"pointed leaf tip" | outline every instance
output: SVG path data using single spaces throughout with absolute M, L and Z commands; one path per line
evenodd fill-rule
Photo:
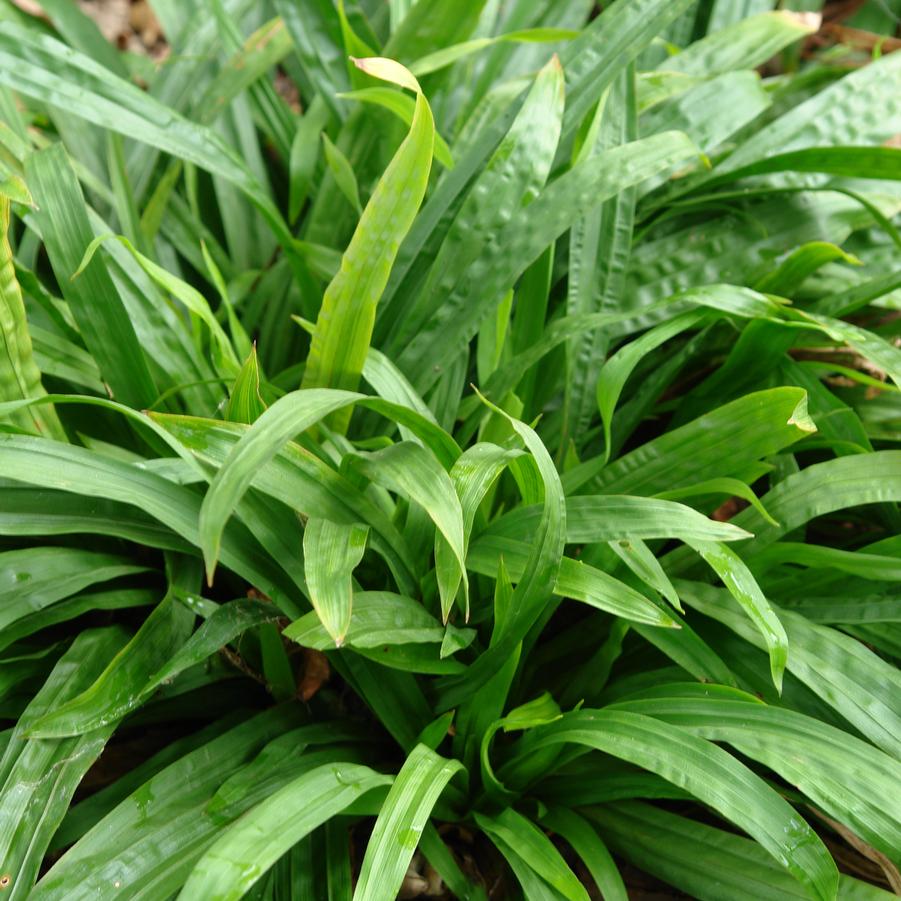
M 362 60 L 352 55 L 351 61 L 360 71 L 384 81 L 388 81 L 401 87 L 406 88 L 418 94 L 422 94 L 422 89 L 412 72 L 395 60 L 382 56 L 369 56 Z

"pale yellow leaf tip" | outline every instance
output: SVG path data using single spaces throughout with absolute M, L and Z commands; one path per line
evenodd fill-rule
M 808 401 L 806 393 L 794 410 L 787 424 L 796 426 L 800 430 L 810 433 L 816 432 L 818 428 L 810 416 L 808 410 Z
M 357 58 L 350 56 L 351 60 L 357 68 L 369 75 L 381 80 L 390 82 L 413 91 L 418 94 L 422 92 L 420 84 L 410 70 L 396 61 L 388 58 L 381 57 Z
M 774 14 L 780 16 L 810 33 L 816 32 L 820 29 L 822 22 L 822 17 L 821 13 L 815 12 L 802 12 L 787 10 L 779 10 Z

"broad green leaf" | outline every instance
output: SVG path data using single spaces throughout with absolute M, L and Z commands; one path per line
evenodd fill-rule
M 540 72 L 531 88 L 523 106 L 500 145 L 485 166 L 462 205 L 438 252 L 418 297 L 404 310 L 390 310 L 402 315 L 392 323 L 391 341 L 385 349 L 393 353 L 418 331 L 436 303 L 449 291 L 461 270 L 478 258 L 487 237 L 502 226 L 515 209 L 529 203 L 545 184 L 555 153 L 563 111 L 563 73 L 555 57 Z
M 391 901 L 395 898 L 433 806 L 452 777 L 463 768 L 459 762 L 444 759 L 423 745 L 418 745 L 411 752 L 397 776 L 383 804 L 367 846 L 353 901 Z
M 860 457 L 853 455 L 811 465 L 776 484 L 761 500 L 780 525 L 769 525 L 757 510 L 750 508 L 735 516 L 732 523 L 753 533 L 754 538 L 743 546 L 743 554 L 751 562 L 755 553 L 812 519 L 845 508 L 888 501 L 901 502 L 901 451 L 883 450 Z
M 732 172 L 766 158 L 803 148 L 845 145 L 864 145 L 883 142 L 893 134 L 892 116 L 896 108 L 901 112 L 898 89 L 901 85 L 901 59 L 887 54 L 872 64 L 853 72 L 788 112 L 744 143 L 718 168 L 719 172 Z
M 748 896 L 748 887 L 753 885 L 755 893 L 774 901 L 795 901 L 809 897 L 808 893 L 756 843 L 734 834 L 642 802 L 618 802 L 608 805 L 591 807 L 589 815 L 613 850 L 630 862 L 701 901 L 744 901 Z M 887 901 L 891 896 L 874 886 L 840 873 L 836 898 L 863 901 Z M 717 861 L 716 867 L 709 864 L 711 853 Z
M 688 7 L 692 0 L 640 0 L 628 4 L 609 7 L 593 21 L 580 38 L 568 45 L 561 58 L 567 83 L 567 106 L 564 118 L 564 135 L 572 136 L 587 114 L 622 70 L 660 30 Z M 400 250 L 382 305 L 381 328 L 378 333 L 381 342 L 386 332 L 384 326 L 392 326 L 404 313 L 402 304 L 409 299 L 407 290 L 399 293 L 399 286 L 412 287 L 406 280 L 412 275 L 413 286 L 421 274 L 415 271 L 414 263 L 427 245 L 430 253 L 436 253 L 447 226 L 446 215 L 454 216 L 462 194 L 504 137 L 526 95 L 517 88 L 502 106 L 498 114 L 480 128 L 455 166 L 428 200 Z M 422 3 L 422 16 L 428 21 L 434 7 Z M 542 242 L 536 256 L 545 250 L 552 242 L 552 238 Z M 450 15 L 453 3 L 440 5 L 441 11 Z M 474 4 L 466 2 L 464 6 L 468 13 Z
M 754 572 L 768 571 L 772 566 L 789 563 L 799 566 L 819 569 L 830 568 L 856 575 L 862 578 L 880 581 L 901 581 L 901 561 L 895 556 L 870 553 L 863 551 L 847 551 L 816 545 L 809 545 L 799 542 L 780 541 L 770 545 L 755 555 L 754 562 Z
M 520 451 L 507 449 L 485 442 L 474 445 L 461 454 L 451 469 L 450 477 L 460 501 L 463 518 L 463 539 L 464 557 L 467 550 L 478 510 L 491 487 L 511 460 L 519 456 Z M 436 535 L 435 544 L 436 571 L 449 573 L 449 579 L 453 578 L 454 550 L 444 537 Z M 442 598 L 450 604 L 456 592 L 446 591 Z M 467 605 L 464 612 L 469 619 L 468 590 L 464 595 Z M 465 578 L 465 569 L 459 569 L 460 578 Z M 449 612 L 449 606 L 441 611 L 446 618 Z
M 177 603 L 170 594 L 153 611 L 132 639 L 116 656 L 92 684 L 77 696 L 62 704 L 55 705 L 53 710 L 33 722 L 30 726 L 28 735 L 38 738 L 62 738 L 87 734 L 118 720 L 139 705 L 145 684 L 174 651 L 178 650 L 187 638 L 193 623 L 193 615 L 188 609 Z
M 218 606 L 191 636 L 152 676 L 140 693 L 145 696 L 160 686 L 174 679 L 177 675 L 190 667 L 206 660 L 243 633 L 258 626 L 275 623 L 281 612 L 272 604 L 248 599 L 235 600 Z M 190 610 L 198 606 L 190 594 L 181 599 Z
M 430 106 L 413 78 L 409 76 L 417 93 L 417 107 L 409 133 L 373 192 L 342 259 L 342 266 L 324 295 L 304 375 L 303 386 L 308 388 L 329 387 L 354 390 L 358 385 L 369 346 L 377 307 L 401 241 L 408 231 L 424 196 L 431 164 L 435 128 Z M 356 63 L 372 74 L 411 85 L 398 64 L 391 61 L 371 62 L 361 60 Z M 349 411 L 344 411 L 333 424 L 342 432 L 349 422 Z
M 475 332 L 484 315 L 512 285 L 520 274 L 584 212 L 632 185 L 638 183 L 695 153 L 694 145 L 682 135 L 666 133 L 611 149 L 578 165 L 555 180 L 531 203 L 515 208 L 490 245 L 467 267 L 454 271 L 449 283 L 432 300 L 424 325 L 403 347 L 397 361 L 419 391 L 423 391 L 435 383 L 444 369 Z M 492 251 L 495 246 L 504 248 L 500 258 Z
M 444 626 L 413 599 L 383 591 L 363 591 L 354 593 L 353 611 L 344 641 L 348 647 L 367 648 L 414 643 L 442 643 L 448 628 L 458 635 L 464 631 Z M 303 646 L 321 650 L 330 650 L 335 644 L 314 611 L 295 621 L 284 630 L 284 635 Z
M 579 495 L 566 500 L 567 522 L 567 542 L 582 544 L 623 540 L 646 540 L 666 538 L 677 538 L 681 540 L 737 541 L 749 538 L 751 534 L 729 523 L 717 522 L 682 504 L 642 497 L 607 495 Z M 492 536 L 524 540 L 531 534 L 540 515 L 540 507 L 526 506 L 518 508 L 495 520 L 483 534 L 486 538 Z
M 621 348 L 604 363 L 596 387 L 597 400 L 604 427 L 605 453 L 609 458 L 611 447 L 611 429 L 613 412 L 628 378 L 642 358 L 668 340 L 684 331 L 711 322 L 715 315 L 705 310 L 693 310 L 679 315 L 650 330 L 640 337 Z M 775 314 L 779 308 L 762 295 L 747 289 L 716 285 L 691 290 L 681 297 L 677 295 L 673 300 L 678 301 L 682 299 L 725 313 L 732 313 L 740 316 L 759 317 Z
M 202 536 L 200 545 L 204 552 L 208 573 L 212 573 L 217 559 L 222 530 L 241 498 L 260 471 L 291 439 L 317 423 L 330 413 L 352 404 L 358 404 L 378 411 L 413 430 L 449 468 L 460 453 L 453 440 L 432 422 L 406 407 L 351 392 L 328 389 L 303 389 L 284 396 L 270 407 L 239 440 L 214 478 L 203 504 L 199 527 Z
M 815 428 L 807 413 L 805 392 L 800 388 L 781 387 L 747 395 L 712 411 L 639 447 L 608 465 L 595 477 L 587 476 L 591 489 L 605 493 L 652 493 L 673 489 L 712 477 L 734 476 L 750 463 L 777 452 L 809 435 Z M 578 467 L 563 475 L 564 485 L 579 484 L 585 477 L 583 467 Z M 780 515 L 767 504 L 767 508 L 778 519 Z M 744 521 L 740 519 L 733 524 L 745 527 Z
M 896 668 L 884 661 L 857 640 L 834 629 L 813 623 L 792 611 L 776 609 L 787 634 L 790 649 L 787 670 L 796 676 L 875 744 L 886 752 L 897 756 L 901 742 L 901 709 L 898 702 L 901 679 Z M 761 646 L 764 640 L 722 590 L 681 580 L 675 583 L 684 602 L 723 624 L 754 645 Z
M 633 185 L 587 213 L 573 224 L 570 236 L 566 307 L 568 315 L 614 311 L 619 303 L 631 250 L 638 186 Z M 569 436 L 579 448 L 595 411 L 593 381 L 607 351 L 609 338 L 602 330 L 595 333 L 576 334 L 567 344 L 567 374 L 564 387 L 564 422 L 561 443 Z M 636 87 L 634 69 L 630 65 L 611 86 L 610 93 L 600 101 L 576 161 L 638 138 Z
M 201 509 L 200 499 L 191 491 L 149 471 L 84 449 L 46 440 L 0 434 L 0 465 L 5 476 L 27 484 L 125 503 L 139 508 L 167 526 L 194 546 L 199 546 L 198 520 Z M 286 582 L 247 529 L 235 522 L 230 529 L 230 536 L 223 540 L 222 562 L 240 572 L 271 596 L 282 597 L 287 593 Z
M 664 726 L 660 721 L 639 714 L 608 710 L 583 710 L 567 714 L 556 723 L 536 728 L 523 740 L 531 753 L 550 745 L 569 743 L 585 745 L 632 762 L 661 776 L 686 790 L 753 837 L 817 898 L 835 898 L 838 874 L 835 864 L 818 836 L 785 800 L 749 769 L 716 745 L 694 737 L 680 727 Z
M 816 31 L 820 24 L 815 17 L 804 16 L 785 10 L 749 16 L 711 33 L 668 58 L 660 65 L 660 69 L 706 78 L 738 69 L 751 69 L 762 65 L 787 46 Z
M 185 899 L 202 897 L 218 901 L 237 901 L 256 883 L 284 852 L 315 828 L 334 817 L 355 800 L 374 788 L 391 783 L 391 779 L 363 766 L 352 764 L 329 764 L 305 773 L 253 808 L 223 834 L 204 854 L 192 871 L 179 896 Z
M 830 147 L 806 148 L 770 156 L 713 179 L 707 186 L 724 184 L 738 179 L 778 172 L 809 172 L 857 178 L 872 178 L 894 180 L 901 178 L 901 150 L 890 147 L 850 146 Z
M 0 629 L 5 630 L 18 621 L 77 593 L 87 587 L 125 576 L 146 572 L 148 567 L 133 563 L 129 558 L 95 551 L 61 547 L 34 547 L 0 552 Z
M 897 862 L 901 830 L 899 787 L 901 783 L 899 764 L 888 755 L 847 733 L 803 714 L 762 704 L 754 697 L 733 691 L 694 684 L 675 684 L 644 692 L 618 703 L 616 707 L 657 717 L 713 741 L 725 741 L 745 755 L 765 765 L 802 791 L 816 803 L 875 847 Z
M 646 623 L 653 626 L 673 627 L 675 623 L 670 615 L 641 594 L 605 572 L 580 561 L 564 556 L 559 561 L 559 570 L 550 590 L 558 597 L 571 598 L 632 621 Z M 469 549 L 467 563 L 470 570 L 492 577 L 498 573 L 501 560 L 509 571 L 511 579 L 520 584 L 532 559 L 528 542 L 486 535 L 478 538 Z
M 353 596 L 352 573 L 362 559 L 367 544 L 368 527 L 357 524 L 345 525 L 318 517 L 311 517 L 306 524 L 303 537 L 304 565 L 307 584 L 314 609 L 323 625 L 338 647 L 343 644 L 351 621 Z
M 318 457 L 294 443 L 288 443 L 267 463 L 257 467 L 251 481 L 254 486 L 271 498 L 287 501 L 291 508 L 304 517 L 319 515 L 344 523 L 364 522 L 370 526 L 371 546 L 386 560 L 403 591 L 412 592 L 412 575 L 416 568 L 410 548 L 387 514 L 348 479 L 335 471 Z M 162 424 L 200 460 L 215 467 L 221 467 L 246 431 L 245 427 L 194 417 L 156 416 L 157 421 Z
M 74 885 L 81 897 L 108 892 L 126 882 L 130 895 L 150 897 L 163 891 L 168 897 L 179 890 L 198 859 L 227 824 L 278 788 L 271 779 L 262 783 L 262 792 L 243 795 L 230 811 L 211 815 L 206 806 L 218 788 L 263 750 L 267 743 L 298 724 L 297 717 L 283 707 L 271 709 L 240 724 L 168 765 L 127 797 L 93 827 L 46 872 L 29 897 L 48 899 L 72 898 Z M 278 759 L 284 772 L 285 754 Z
M 151 589 L 125 588 L 103 591 L 80 593 L 23 617 L 12 624 L 5 626 L 0 634 L 0 650 L 3 650 L 24 638 L 57 624 L 74 620 L 85 614 L 101 610 L 114 610 L 152 606 L 159 601 L 159 592 Z
M 537 433 L 527 425 L 503 412 L 486 401 L 490 409 L 508 422 L 531 456 L 540 482 L 536 487 L 543 497 L 542 515 L 532 536 L 531 553 L 527 553 L 519 579 L 508 606 L 510 613 L 504 630 L 486 653 L 482 654 L 463 677 L 449 682 L 440 703 L 443 710 L 456 705 L 456 698 L 470 696 L 504 666 L 540 615 L 557 580 L 564 548 L 566 527 L 564 494 L 559 475 L 547 450 Z

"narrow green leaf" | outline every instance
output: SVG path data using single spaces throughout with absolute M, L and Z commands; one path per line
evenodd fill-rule
M 796 676 L 875 744 L 888 753 L 897 756 L 901 750 L 901 707 L 899 703 L 901 679 L 897 669 L 883 660 L 857 640 L 834 629 L 812 623 L 802 616 L 787 610 L 776 610 L 787 633 L 790 650 L 786 669 Z M 679 581 L 675 583 L 681 597 L 686 604 L 723 623 L 747 641 L 758 646 L 764 646 L 762 637 L 727 592 L 697 583 Z
M 295 713 L 288 708 L 272 708 L 245 721 L 172 762 L 129 795 L 94 826 L 47 871 L 29 897 L 52 901 L 72 897 L 73 885 L 83 895 L 100 894 L 127 886 L 130 893 L 152 895 L 162 892 L 169 898 L 180 890 L 197 860 L 227 824 L 293 778 L 283 749 L 276 762 L 270 762 L 270 779 L 261 779 L 259 772 L 251 786 L 259 786 L 259 791 L 245 792 L 231 810 L 211 814 L 207 806 L 219 787 L 263 751 L 269 742 L 299 724 Z
M 772 678 L 777 690 L 781 692 L 782 680 L 789 650 L 785 630 L 745 563 L 731 548 L 717 542 L 692 540 L 688 542 L 703 558 L 717 574 L 733 596 L 743 608 L 763 636 L 769 653 Z
M 5 630 L 18 621 L 88 587 L 121 577 L 146 572 L 147 567 L 135 564 L 129 558 L 101 552 L 61 547 L 34 547 L 0 552 L 0 629 Z
M 716 745 L 694 737 L 684 730 L 673 726 L 663 727 L 660 721 L 639 714 L 608 710 L 584 710 L 567 714 L 558 722 L 537 728 L 527 735 L 528 754 L 546 746 L 569 742 L 591 747 L 641 766 L 685 789 L 753 837 L 817 898 L 830 899 L 836 896 L 838 873 L 835 864 L 818 836 L 782 797 L 749 769 Z
M 255 346 L 252 346 L 250 354 L 245 360 L 232 386 L 227 407 L 225 413 L 225 418 L 230 421 L 251 424 L 267 409 L 260 393 L 260 370 Z
M 125 633 L 117 627 L 82 631 L 58 662 L 44 685 L 34 696 L 18 721 L 0 762 L 0 858 L 7 881 L 4 887 L 8 897 L 18 899 L 34 897 L 33 886 L 48 846 L 81 780 L 100 754 L 115 726 L 112 722 L 83 736 L 58 740 L 24 740 L 30 724 L 80 692 L 96 677 L 125 640 Z
M 478 38 L 446 47 L 420 58 L 410 65 L 410 71 L 419 78 L 446 67 L 479 51 L 503 42 L 518 43 L 552 43 L 570 40 L 579 36 L 579 32 L 568 29 L 556 28 L 534 28 L 524 29 L 490 37 Z
M 451 557 L 436 557 L 436 569 L 443 616 L 446 622 L 461 581 L 465 597 L 468 598 L 468 584 L 465 579 L 465 529 L 461 504 L 450 477 L 431 454 L 419 444 L 402 442 L 369 454 L 358 454 L 354 457 L 355 465 L 373 482 L 405 496 L 419 504 L 427 513 L 451 551 Z
M 149 407 L 158 394 L 128 313 L 105 265 L 99 260 L 88 266 L 79 280 L 72 280 L 85 251 L 94 237 L 82 193 L 71 165 L 61 145 L 54 145 L 27 157 L 26 176 L 39 208 L 36 215 L 57 280 L 87 346 L 115 397 L 124 403 L 137 408 Z
M 326 133 L 322 132 L 321 136 L 325 152 L 325 160 L 339 189 L 360 216 L 363 212 L 356 178 L 351 165 L 344 153 L 331 141 Z
M 83 735 L 120 719 L 138 705 L 142 699 L 142 690 L 150 678 L 168 658 L 188 637 L 194 616 L 170 595 L 157 606 L 132 639 L 116 656 L 93 684 L 79 695 L 60 705 L 31 724 L 28 734 L 38 738 L 60 738 Z
M 492 839 L 496 837 L 509 847 L 514 848 L 540 876 L 570 901 L 588 901 L 588 893 L 548 837 L 529 820 L 511 808 L 507 808 L 500 813 L 491 817 L 476 813 L 475 818 L 478 824 Z
M 628 901 L 628 896 L 621 876 L 614 861 L 606 847 L 590 824 L 576 812 L 562 807 L 556 807 L 546 812 L 541 818 L 543 824 L 563 837 L 571 846 L 588 869 L 597 887 L 606 901 Z
M 423 745 L 418 745 L 413 749 L 394 781 L 378 817 L 366 850 L 359 879 L 354 894 L 354 901 L 391 901 L 395 898 L 433 806 L 454 774 L 463 769 L 459 762 L 444 759 Z
M 617 702 L 616 707 L 654 716 L 712 741 L 726 741 L 746 756 L 770 768 L 875 847 L 897 863 L 901 838 L 901 796 L 901 765 L 890 756 L 842 730 L 795 711 L 762 705 L 755 697 L 727 689 L 690 683 L 665 685 Z
M 410 131 L 376 187 L 344 254 L 341 268 L 325 293 L 305 369 L 303 387 L 331 387 L 353 390 L 357 387 L 370 343 L 377 305 L 386 285 L 399 244 L 409 229 L 425 193 L 430 169 L 435 129 L 429 104 L 413 79 L 417 108 Z M 332 425 L 344 431 L 349 421 L 349 411 L 344 411 Z M 367 69 L 379 77 L 385 77 L 382 63 L 372 63 Z M 390 66 L 388 76 L 393 80 L 398 77 Z
M 416 105 L 414 100 L 401 92 L 391 88 L 375 87 L 367 87 L 337 95 L 342 99 L 374 104 L 390 111 L 409 127 L 412 123 Z M 453 168 L 454 162 L 449 148 L 444 138 L 436 131 L 434 138 L 434 151 L 435 159 L 448 169 Z
M 289 222 L 295 223 L 309 194 L 319 155 L 320 137 L 328 120 L 328 108 L 323 98 L 317 97 L 301 119 L 292 142 L 289 163 Z
M 34 34 L 29 30 L 11 22 L 4 22 L 0 27 L 0 82 L 27 95 L 71 111 L 97 125 L 158 148 L 199 166 L 227 180 L 241 189 L 258 208 L 286 248 L 290 248 L 291 236 L 276 206 L 242 159 L 215 133 L 182 117 L 135 85 L 116 76 L 95 61 L 49 37 Z
M 338 647 L 343 644 L 351 621 L 353 594 L 352 573 L 362 559 L 368 539 L 368 527 L 357 524 L 347 525 L 316 517 L 310 517 L 304 529 L 303 544 L 306 580 L 314 608 L 323 625 Z
M 80 262 L 71 277 L 74 281 L 91 271 L 90 264 L 101 244 L 112 238 L 120 242 L 131 254 L 140 266 L 157 284 L 176 298 L 193 314 L 200 318 L 207 326 L 210 332 L 214 359 L 221 374 L 232 376 L 236 375 L 240 367 L 236 354 L 228 337 L 213 313 L 206 298 L 192 286 L 172 274 L 143 254 L 124 236 L 106 234 L 93 239 L 88 245 Z
M 17 280 L 12 251 L 8 236 L 10 224 L 10 194 L 0 190 L 0 348 L 0 402 L 46 394 L 41 383 L 41 373 L 35 361 L 21 289 Z M 24 410 L 12 419 L 16 424 L 60 440 L 66 438 L 62 426 L 53 408 L 43 406 Z M 24 182 L 19 180 L 26 198 L 31 199 Z
M 197 863 L 179 895 L 181 899 L 206 898 L 214 901 L 238 901 L 291 846 L 320 825 L 327 822 L 360 797 L 378 786 L 391 783 L 391 778 L 377 773 L 367 767 L 348 763 L 320 766 L 300 776 L 253 808 L 215 842 Z
M 666 59 L 658 68 L 706 78 L 739 69 L 753 69 L 768 61 L 785 47 L 816 31 L 818 27 L 817 20 L 785 10 L 766 12 L 744 18 L 747 13 L 739 13 L 740 20 L 713 32 Z

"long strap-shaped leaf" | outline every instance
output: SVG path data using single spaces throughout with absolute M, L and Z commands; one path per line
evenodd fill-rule
M 29 96 L 73 112 L 90 122 L 165 151 L 218 175 L 240 188 L 257 207 L 285 247 L 290 248 L 293 239 L 275 204 L 240 157 L 214 132 L 186 119 L 133 84 L 122 79 L 84 55 L 47 36 L 39 35 L 12 22 L 4 22 L 0 27 L 0 83 Z
M 567 714 L 555 723 L 537 728 L 527 736 L 519 758 L 514 758 L 508 766 L 516 766 L 517 759 L 530 756 L 540 748 L 563 743 L 586 745 L 638 765 L 685 789 L 751 835 L 819 899 L 835 899 L 838 875 L 835 864 L 818 836 L 782 797 L 748 768 L 716 745 L 693 736 L 684 730 L 639 714 L 608 710 L 582 710 Z
M 388 280 L 400 243 L 408 232 L 425 194 L 432 160 L 435 130 L 431 109 L 415 78 L 400 65 L 390 60 L 375 58 L 355 61 L 364 72 L 415 90 L 417 97 L 413 121 L 409 133 L 377 185 L 345 252 L 338 273 L 326 289 L 307 361 L 303 384 L 306 388 L 329 387 L 353 390 L 357 388 L 371 340 L 377 306 Z M 333 419 L 334 427 L 345 430 L 350 418 L 350 410 L 341 410 Z
M 242 817 L 212 845 L 198 862 L 178 896 L 185 901 L 202 898 L 211 901 L 238 901 L 290 847 L 321 824 L 330 820 L 355 800 L 374 788 L 391 783 L 391 777 L 382 775 L 365 766 L 338 763 L 324 765 L 302 775 L 269 797 Z
M 565 499 L 559 475 L 544 444 L 534 429 L 494 407 L 494 412 L 504 417 L 531 454 L 540 479 L 540 489 L 544 497 L 541 517 L 533 537 L 532 548 L 510 602 L 511 615 L 498 639 L 469 669 L 465 675 L 448 681 L 439 705 L 443 709 L 448 709 L 471 695 L 499 671 L 539 616 L 558 579 L 565 541 L 566 525 Z
M 59 740 L 25 740 L 28 728 L 35 719 L 86 687 L 121 646 L 127 636 L 119 627 L 82 632 L 59 662 L 20 718 L 0 763 L 0 858 L 9 891 L 4 897 L 21 899 L 29 897 L 47 847 L 62 818 L 81 779 L 100 753 L 116 725 L 114 720 L 87 735 Z
M 76 282 L 72 280 L 83 254 L 93 237 L 83 196 L 74 171 L 61 145 L 55 145 L 26 158 L 26 175 L 39 208 L 36 214 L 53 269 L 89 351 L 99 364 L 102 374 L 117 400 L 138 408 L 149 406 L 158 394 L 133 326 L 120 296 L 103 261 L 95 261 Z
M 568 901 L 588 901 L 588 895 L 584 887 L 572 871 L 550 839 L 528 819 L 510 807 L 493 817 L 475 814 L 476 822 L 503 851 L 504 846 L 511 848 L 527 862 L 529 866 Z
M 860 642 L 841 631 L 813 623 L 804 617 L 787 610 L 777 610 L 791 646 L 787 669 L 856 727 L 876 745 L 891 755 L 901 756 L 901 675 L 896 668 L 879 657 Z M 686 604 L 721 622 L 746 640 L 758 646 L 763 644 L 763 638 L 726 592 L 704 584 L 680 581 L 675 583 L 680 596 Z
M 170 593 L 153 611 L 126 647 L 122 649 L 92 684 L 75 697 L 55 707 L 32 724 L 29 730 L 31 735 L 41 738 L 59 738 L 82 735 L 119 719 L 139 705 L 145 696 L 142 690 L 150 678 L 187 639 L 191 630 L 194 617 L 191 611 L 177 602 Z M 188 558 L 197 563 L 196 558 Z
M 453 775 L 464 768 L 461 763 L 442 758 L 424 745 L 420 744 L 413 749 L 397 776 L 379 814 L 365 855 L 359 880 L 354 895 L 354 901 L 394 901 L 433 806 Z
M 763 637 L 770 657 L 771 674 L 777 690 L 781 692 L 782 680 L 788 654 L 788 639 L 783 626 L 764 595 L 748 567 L 735 551 L 719 542 L 692 540 L 688 542 L 714 570 L 736 600 L 741 605 Z
M 213 572 L 218 556 L 221 537 L 225 524 L 262 466 L 269 462 L 288 441 L 317 423 L 331 413 L 355 403 L 373 409 L 414 432 L 430 449 L 448 469 L 459 454 L 459 449 L 451 437 L 432 422 L 408 407 L 353 392 L 329 389 L 302 389 L 284 396 L 259 417 L 249 431 L 244 434 L 214 478 L 203 504 L 200 520 L 200 545 L 204 552 L 209 576 Z
M 420 505 L 434 522 L 438 532 L 452 551 L 451 558 L 436 558 L 436 567 L 443 618 L 447 619 L 458 588 L 463 580 L 464 597 L 468 598 L 468 584 L 465 579 L 464 525 L 462 508 L 450 477 L 426 449 L 412 442 L 402 442 L 375 452 L 355 457 L 356 465 L 374 482 L 388 489 L 402 494 Z
M 0 185 L 0 401 L 31 397 L 45 392 L 41 382 L 41 374 L 34 359 L 22 295 L 16 276 L 12 251 L 8 238 L 10 222 L 10 201 Z M 58 439 L 64 439 L 65 435 L 53 407 L 31 408 L 12 418 L 21 427 L 32 428 Z
M 662 719 L 712 741 L 727 741 L 748 757 L 762 763 L 804 792 L 810 799 L 898 863 L 901 858 L 901 762 L 853 735 L 804 714 L 760 703 L 756 697 L 725 688 L 694 683 L 676 683 L 647 691 L 614 706 Z

